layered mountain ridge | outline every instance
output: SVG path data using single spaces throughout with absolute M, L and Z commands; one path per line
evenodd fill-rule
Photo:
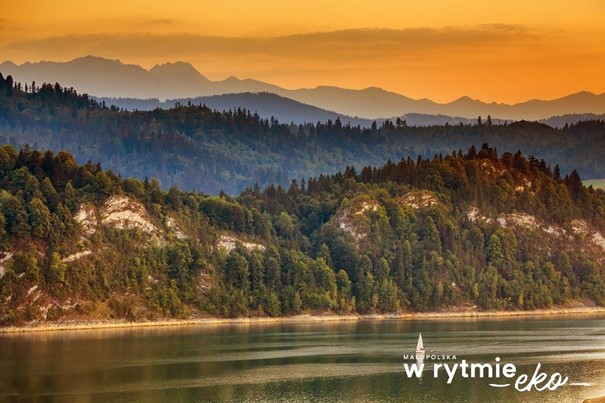
M 117 98 L 158 99 L 158 104 L 165 100 L 185 100 L 189 98 L 204 97 L 215 95 L 241 93 L 271 93 L 341 115 L 373 120 L 383 118 L 401 117 L 407 114 L 441 115 L 474 119 L 481 115 L 484 119 L 489 115 L 500 120 L 539 120 L 562 115 L 591 113 L 599 115 L 605 113 L 605 94 L 593 94 L 589 92 L 581 92 L 552 100 L 532 100 L 512 105 L 497 103 L 486 103 L 464 96 L 451 102 L 442 104 L 426 99 L 415 100 L 396 93 L 373 87 L 358 90 L 324 86 L 308 89 L 288 89 L 256 80 L 231 77 L 221 81 L 212 81 L 203 76 L 190 63 L 181 62 L 158 65 L 148 70 L 136 65 L 124 64 L 118 60 L 112 60 L 91 56 L 87 56 L 67 62 L 41 62 L 18 65 L 8 62 L 0 63 L 0 73 L 12 75 L 15 80 L 23 83 L 56 81 L 100 98 Z
M 157 178 L 165 190 L 172 186 L 215 194 L 223 190 L 229 194 L 237 194 L 247 187 L 273 184 L 288 185 L 291 180 L 317 175 L 335 173 L 349 165 L 360 166 L 377 165 L 389 160 L 396 161 L 402 158 L 432 157 L 486 142 L 501 150 L 524 150 L 528 155 L 558 164 L 563 175 L 575 170 L 584 178 L 604 178 L 605 172 L 601 159 L 605 152 L 605 122 L 598 120 L 583 121 L 558 130 L 543 124 L 532 122 L 508 123 L 488 120 L 467 124 L 415 127 L 402 120 L 386 120 L 366 127 L 352 123 L 324 111 L 321 119 L 314 123 L 292 124 L 261 116 L 252 109 L 234 107 L 224 111 L 194 103 L 180 104 L 169 109 L 156 109 L 149 111 L 126 111 L 103 105 L 87 96 L 59 85 L 43 84 L 34 91 L 25 91 L 8 78 L 0 80 L 0 141 L 19 147 L 30 145 L 37 148 L 69 151 L 82 163 L 89 161 L 103 161 L 105 166 L 124 176 Z M 289 101 L 268 93 L 266 111 L 278 111 L 283 107 L 288 113 Z M 233 95 L 236 105 L 244 95 Z

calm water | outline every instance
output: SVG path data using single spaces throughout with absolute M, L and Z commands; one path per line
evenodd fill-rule
M 406 321 L 372 321 L 308 324 L 287 324 L 86 331 L 14 335 L 0 335 L 0 401 L 213 401 L 374 402 L 378 401 L 399 402 L 577 402 L 586 398 L 605 395 L 605 316 L 585 317 L 551 319 Z M 403 354 L 413 354 L 419 332 L 422 332 L 427 353 L 456 355 L 456 361 L 439 361 L 453 364 L 463 359 L 475 363 L 493 362 L 498 355 L 504 363 L 514 363 L 519 373 L 533 374 L 538 361 L 547 374 L 559 372 L 570 378 L 569 382 L 591 383 L 591 386 L 564 386 L 549 392 L 517 392 L 513 386 L 498 389 L 489 386 L 489 379 L 465 379 L 457 375 L 449 386 L 445 372 L 434 378 L 432 368 L 437 361 L 426 360 L 422 378 L 408 378 L 403 369 Z M 503 378 L 490 381 L 503 383 Z

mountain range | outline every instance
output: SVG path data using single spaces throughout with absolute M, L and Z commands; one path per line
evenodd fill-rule
M 158 179 L 165 190 L 173 186 L 217 195 L 222 190 L 228 194 L 236 194 L 248 187 L 278 184 L 285 186 L 295 179 L 342 171 L 348 166 L 362 167 L 405 158 L 428 158 L 487 143 L 502 151 L 514 152 L 521 150 L 537 159 L 543 158 L 559 166 L 560 173 L 566 174 L 576 170 L 584 178 L 604 178 L 605 173 L 601 158 L 605 155 L 605 121 L 592 120 L 564 127 L 560 130 L 535 122 L 518 122 L 503 124 L 485 122 L 481 124 L 416 126 L 398 121 L 385 121 L 363 128 L 337 119 L 291 126 L 288 121 L 265 118 L 251 111 L 238 108 L 225 112 L 194 103 L 145 111 L 126 111 L 105 106 L 85 95 L 78 95 L 76 90 L 46 83 L 34 92 L 25 92 L 8 79 L 0 78 L 0 143 L 9 143 L 17 147 L 31 146 L 39 149 L 62 150 L 72 153 L 78 161 L 102 161 L 107 168 L 120 175 Z M 283 104 L 286 112 L 293 101 L 267 93 L 249 96 L 273 98 L 273 105 Z M 246 98 L 247 94 L 234 94 L 234 99 Z
M 382 118 L 374 119 L 367 119 L 349 116 L 303 103 L 271 93 L 265 92 L 256 93 L 246 92 L 189 98 L 171 99 L 162 102 L 156 99 L 116 98 L 101 97 L 96 99 L 100 102 L 128 110 L 137 110 L 141 111 L 152 110 L 156 108 L 168 109 L 178 105 L 204 105 L 212 109 L 220 111 L 234 110 L 241 108 L 256 112 L 260 116 L 264 118 L 275 117 L 279 122 L 299 124 L 333 121 L 337 118 L 341 119 L 342 124 L 369 128 L 375 120 L 378 124 L 382 124 L 386 119 Z M 477 119 L 440 115 L 409 113 L 400 117 L 407 125 L 414 126 L 456 125 L 461 124 L 475 124 Z M 568 120 L 569 115 L 561 117 L 564 125 Z M 583 115 L 588 120 L 596 117 L 589 118 Z
M 242 108 L 255 112 L 263 118 L 276 118 L 279 122 L 301 124 L 309 122 L 326 122 L 331 119 L 333 121 L 339 117 L 343 124 L 349 123 L 353 126 L 370 127 L 373 120 L 347 116 L 338 113 L 295 101 L 291 99 L 271 93 L 265 92 L 256 93 L 246 92 L 244 93 L 234 93 L 186 98 L 172 99 L 162 102 L 157 99 L 111 98 L 104 97 L 96 99 L 106 104 L 129 110 L 136 110 L 143 111 L 152 110 L 156 108 L 169 109 L 178 104 L 185 105 L 191 104 L 196 105 L 204 105 L 212 109 L 220 111 L 236 110 Z
M 248 110 L 263 110 L 262 103 L 282 102 L 281 111 L 291 108 L 291 112 L 276 117 L 282 121 L 296 121 L 285 116 L 299 117 L 301 113 L 309 116 L 310 121 L 325 120 L 322 116 L 344 116 L 352 124 L 366 124 L 357 118 L 369 120 L 385 118 L 428 115 L 443 116 L 434 121 L 443 124 L 443 117 L 458 117 L 476 120 L 478 116 L 509 120 L 539 120 L 569 114 L 605 114 L 605 94 L 598 95 L 588 92 L 581 92 L 552 100 L 531 100 L 517 104 L 487 103 L 466 96 L 448 103 L 438 103 L 428 99 L 413 99 L 400 94 L 373 87 L 358 90 L 327 86 L 305 89 L 287 89 L 257 80 L 232 77 L 219 81 L 211 81 L 200 73 L 190 63 L 180 62 L 157 65 L 148 70 L 139 66 L 93 56 L 87 56 L 66 62 L 55 62 L 45 61 L 18 65 L 8 61 L 0 64 L 0 74 L 13 76 L 16 82 L 26 83 L 59 82 L 100 98 L 111 98 L 116 105 L 131 109 L 137 102 L 152 109 L 167 101 L 170 105 L 189 100 L 233 107 L 234 98 L 211 97 L 219 95 L 250 93 L 239 98 L 238 102 L 248 101 Z M 317 108 L 301 112 L 300 105 L 265 96 L 252 96 L 261 93 L 273 94 Z M 130 102 L 113 98 L 128 98 Z

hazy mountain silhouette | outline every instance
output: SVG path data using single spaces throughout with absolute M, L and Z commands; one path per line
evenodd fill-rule
M 566 124 L 568 125 L 575 124 L 582 121 L 597 120 L 605 121 L 605 114 L 601 114 L 599 115 L 591 113 L 587 113 L 583 114 L 568 114 L 560 116 L 555 116 L 545 119 L 540 120 L 540 122 L 552 127 L 559 128 L 563 128 Z
M 98 96 L 111 96 L 144 98 L 165 98 L 164 94 L 176 94 L 172 97 L 195 96 L 205 92 L 212 86 L 212 82 L 199 73 L 190 64 L 181 62 L 172 64 L 158 65 L 149 70 L 136 65 L 124 64 L 117 60 L 112 60 L 91 56 L 87 56 L 67 62 L 52 62 L 44 61 L 36 63 L 28 63 L 18 66 L 10 62 L 0 63 L 0 70 L 5 76 L 11 74 L 16 82 L 29 83 L 35 80 L 38 86 L 44 82 L 59 82 L 78 89 L 82 92 Z
M 159 107 L 165 109 L 173 107 L 178 103 L 186 105 L 190 102 L 195 105 L 205 105 L 210 108 L 220 111 L 234 110 L 238 108 L 244 108 L 264 118 L 275 117 L 280 123 L 288 123 L 293 122 L 297 124 L 323 122 L 330 120 L 334 121 L 339 117 L 343 125 L 349 123 L 353 126 L 369 127 L 373 121 L 368 119 L 355 118 L 302 103 L 271 93 L 264 92 L 260 93 L 245 93 L 225 94 L 191 98 L 172 99 L 161 102 L 157 99 L 149 99 L 145 100 L 125 98 L 98 98 L 107 104 L 130 110 L 136 109 L 141 110 L 151 110 Z
M 490 115 L 501 119 L 514 120 L 536 120 L 571 114 L 605 114 L 605 94 L 597 95 L 587 92 L 581 92 L 553 100 L 533 100 L 512 105 L 497 103 L 486 103 L 466 97 L 462 97 L 450 103 L 440 104 L 427 99 L 415 100 L 396 93 L 373 87 L 360 90 L 356 90 L 327 86 L 305 89 L 288 90 L 274 85 L 250 79 L 241 80 L 233 77 L 220 81 L 210 81 L 188 63 L 181 62 L 159 65 L 147 70 L 139 66 L 124 64 L 120 61 L 91 56 L 87 56 L 67 62 L 42 62 L 19 65 L 9 62 L 0 63 L 0 72 L 5 75 L 12 74 L 15 81 L 25 83 L 59 82 L 98 97 L 127 98 L 140 98 L 177 99 L 235 93 L 271 93 L 338 114 L 373 119 L 414 114 L 457 116 L 469 119 Z M 260 106 L 249 108 L 258 111 Z
M 245 108 L 252 113 L 256 113 L 263 118 L 275 118 L 282 123 L 288 123 L 292 122 L 296 124 L 326 122 L 330 118 L 333 122 L 338 117 L 344 126 L 348 123 L 352 126 L 370 127 L 375 120 L 379 126 L 386 119 L 366 119 L 348 116 L 309 105 L 271 93 L 264 92 L 260 93 L 247 93 L 227 94 L 190 98 L 173 99 L 162 102 L 156 99 L 110 98 L 104 97 L 96 99 L 105 102 L 108 106 L 112 105 L 129 110 L 152 110 L 156 108 L 169 109 L 177 104 L 186 105 L 190 102 L 195 105 L 205 105 L 212 109 L 220 111 L 234 110 L 238 108 Z M 441 115 L 411 113 L 398 117 L 409 126 L 441 126 L 447 124 L 453 125 L 464 124 L 476 124 L 477 118 L 471 119 Z M 391 118 L 394 122 L 397 117 Z

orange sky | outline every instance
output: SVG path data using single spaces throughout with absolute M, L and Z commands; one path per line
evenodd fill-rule
M 181 60 L 191 62 L 201 73 L 214 80 L 234 75 L 241 78 L 253 78 L 292 88 L 334 85 L 350 88 L 377 86 L 415 98 L 427 98 L 444 102 L 466 95 L 486 101 L 517 102 L 533 98 L 550 99 L 583 90 L 605 93 L 605 0 L 560 1 L 556 0 L 461 1 L 441 0 L 406 1 L 276 0 L 204 2 L 194 0 L 148 1 L 52 1 L 48 0 L 14 1 L 0 0 L 0 61 L 9 60 L 16 62 L 47 60 L 64 61 L 91 54 L 149 67 L 158 64 Z

